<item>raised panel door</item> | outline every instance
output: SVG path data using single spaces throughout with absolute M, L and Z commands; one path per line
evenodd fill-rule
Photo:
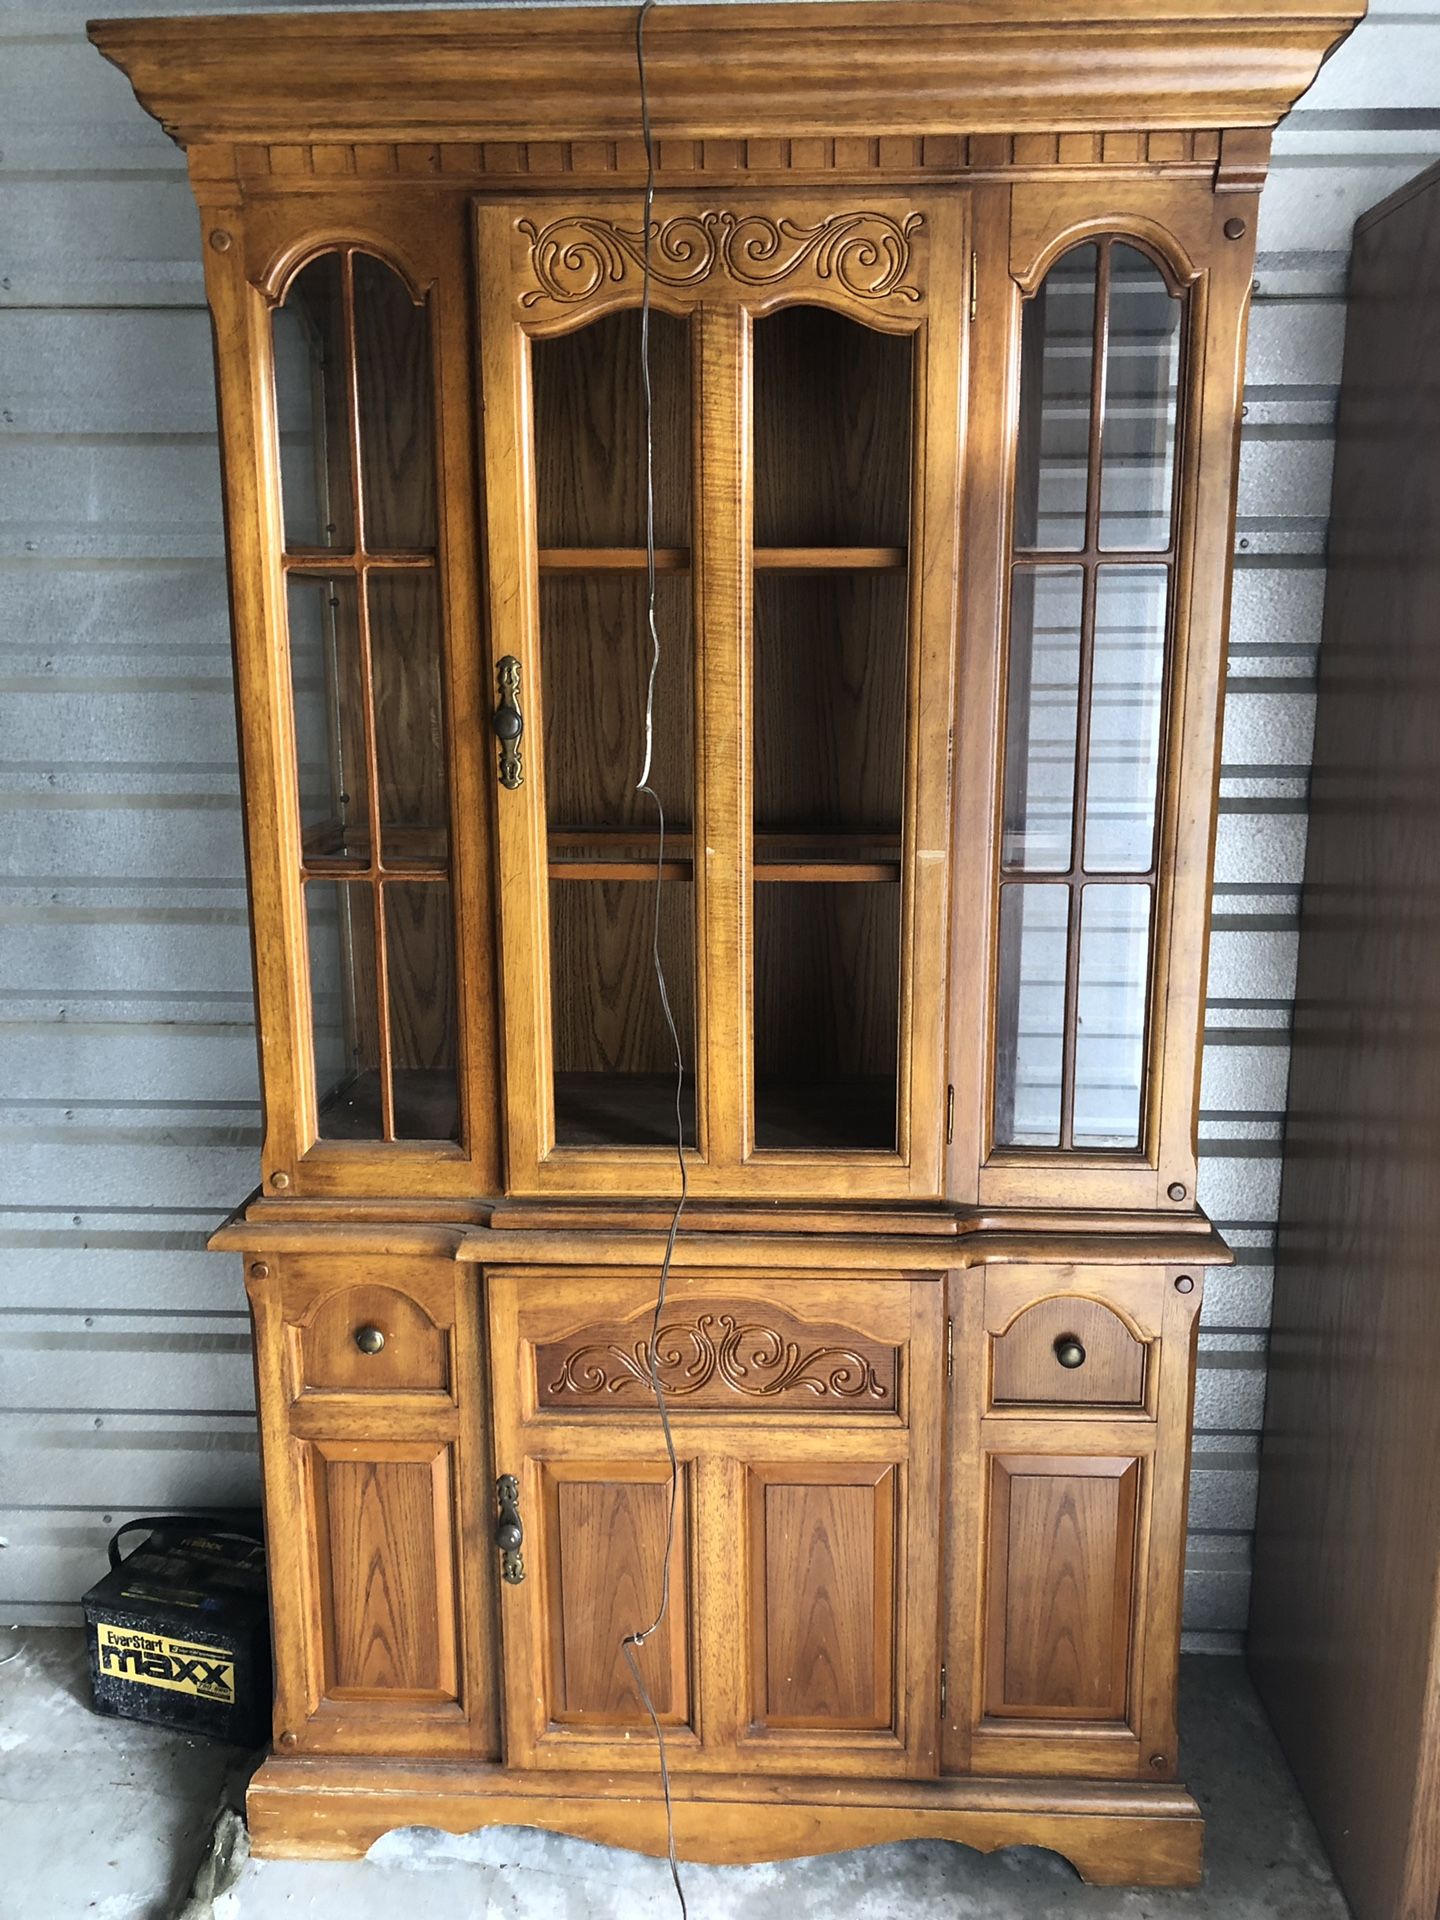
M 294 1440 L 298 1491 L 307 1514 L 303 1575 L 309 1700 L 300 1745 L 331 1751 L 462 1749 L 470 1744 L 462 1681 L 456 1461 L 454 1444 L 444 1439 L 378 1440 L 320 1438 Z
M 326 1698 L 445 1700 L 456 1699 L 456 1647 L 451 1454 L 448 1445 L 427 1443 L 311 1442 L 309 1448 L 316 1522 L 315 1544 L 324 1627 L 324 1694 Z
M 750 1504 L 748 1566 L 752 1644 L 751 1728 L 802 1728 L 815 1731 L 889 1727 L 893 1722 L 895 1685 L 897 1467 L 889 1462 L 846 1465 L 822 1463 L 748 1468 Z
M 922 1776 L 935 1770 L 938 1693 L 939 1411 L 944 1362 L 940 1286 L 928 1280 L 691 1271 L 676 1275 L 655 1348 L 679 1463 L 665 1620 L 636 1655 L 674 1767 L 691 1770 Z M 621 1643 L 655 1619 L 663 1591 L 671 1480 L 648 1378 L 653 1276 L 548 1270 L 488 1273 L 492 1352 L 508 1357 L 495 1372 L 496 1467 L 517 1478 L 524 1535 L 522 1581 L 501 1581 L 507 1754 L 514 1765 L 654 1768 L 654 1738 Z
M 1176 1701 L 1194 1340 L 1201 1293 L 1199 1273 L 1158 1267 L 998 1263 L 986 1268 L 982 1287 L 951 1284 L 955 1326 L 950 1438 L 951 1534 L 946 1657 L 952 1680 L 945 1736 L 945 1768 L 979 1774 L 1171 1779 L 1176 1769 Z
M 987 1716 L 1123 1722 L 1126 1717 L 1133 1636 L 1135 1541 L 1140 1463 L 1137 1459 L 1002 1455 L 990 1461 L 989 1579 L 984 1709 Z
M 691 1723 L 688 1580 L 685 1547 L 689 1534 L 685 1476 L 676 1487 L 673 1523 L 679 1550 L 672 1556 L 666 1615 L 642 1646 L 626 1646 L 627 1639 L 647 1626 L 657 1611 L 671 1526 L 671 1486 L 666 1463 L 542 1461 L 538 1473 L 546 1564 L 538 1569 L 550 1630 L 546 1676 L 549 1721 L 554 1725 L 623 1733 L 650 1725 L 645 1700 L 636 1684 L 636 1669 L 658 1720 L 668 1729 Z

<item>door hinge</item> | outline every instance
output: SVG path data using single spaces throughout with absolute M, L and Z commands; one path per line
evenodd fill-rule
M 946 1664 L 942 1663 L 940 1667 L 940 1681 L 939 1694 L 940 1716 L 943 1725 L 946 1717 L 948 1689 L 947 1672 Z
M 955 1091 L 953 1085 L 947 1085 L 946 1094 L 945 1127 L 945 1142 L 947 1146 L 953 1144 L 955 1097 Z
M 976 319 L 978 299 L 978 259 L 977 252 L 972 249 L 970 256 L 970 276 L 969 317 L 972 322 Z
M 953 1377 L 954 1354 L 953 1347 L 954 1322 L 952 1317 L 947 1317 L 945 1342 L 946 1374 L 947 1379 Z

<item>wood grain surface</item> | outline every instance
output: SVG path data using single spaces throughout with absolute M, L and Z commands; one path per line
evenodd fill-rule
M 1359 222 L 1351 279 L 1323 639 L 1249 1651 L 1250 1666 L 1357 1920 L 1434 1920 L 1440 1900 L 1440 1387 L 1433 1362 L 1440 1340 L 1434 1253 L 1440 1222 L 1440 1047 L 1437 1043 L 1434 918 L 1440 894 L 1440 805 L 1434 775 L 1439 706 L 1435 653 L 1440 496 L 1437 303 L 1440 299 L 1440 174 L 1433 170 Z

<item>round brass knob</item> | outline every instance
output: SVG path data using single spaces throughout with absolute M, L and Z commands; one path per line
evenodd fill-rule
M 502 1552 L 513 1552 L 519 1549 L 523 1543 L 523 1530 L 518 1521 L 502 1519 L 497 1525 L 495 1531 L 495 1544 Z
M 381 1329 L 371 1324 L 358 1329 L 354 1337 L 357 1348 L 363 1353 L 369 1355 L 378 1354 L 385 1346 L 385 1335 Z
M 1061 1335 L 1056 1341 L 1054 1350 L 1059 1364 L 1068 1370 L 1079 1368 L 1086 1360 L 1086 1351 L 1080 1340 L 1072 1334 Z

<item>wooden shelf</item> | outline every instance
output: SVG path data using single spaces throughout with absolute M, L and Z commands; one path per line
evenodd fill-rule
M 640 547 L 621 547 L 541 548 L 538 555 L 540 572 L 547 573 L 645 573 L 647 565 L 646 548 Z M 690 570 L 691 550 L 683 547 L 657 547 L 655 556 L 657 573 L 681 573 Z
M 456 1072 L 452 1069 L 395 1068 L 392 1078 L 396 1138 L 404 1139 L 451 1141 L 458 1139 L 459 1108 Z M 379 1070 L 372 1068 L 363 1070 L 324 1097 L 319 1116 L 318 1137 L 325 1141 L 378 1141 L 382 1138 Z
M 798 883 L 864 884 L 900 881 L 899 834 L 757 832 L 754 837 L 753 881 L 757 884 Z M 565 881 L 642 881 L 656 877 L 657 836 L 620 828 L 603 829 L 556 829 L 550 833 L 549 879 Z M 693 835 L 686 829 L 666 834 L 666 857 L 660 878 L 669 881 L 693 880 Z M 564 849 L 579 857 L 554 859 L 556 849 Z
M 901 547 L 758 547 L 754 549 L 753 562 L 756 572 L 830 572 L 845 571 L 904 572 L 908 563 L 907 549 Z
M 302 866 L 306 878 L 380 877 L 389 880 L 434 880 L 447 878 L 449 868 L 447 829 L 435 825 L 383 827 L 381 831 L 382 848 L 378 871 L 372 860 L 371 836 L 366 826 L 353 827 L 330 819 L 306 829 L 302 835 Z
M 900 547 L 805 547 L 755 547 L 752 557 L 755 572 L 904 572 L 908 563 L 907 549 Z M 541 574 L 576 573 L 645 573 L 647 552 L 643 547 L 540 548 L 538 558 Z M 656 572 L 669 574 L 689 572 L 692 562 L 689 547 L 664 547 L 656 549 Z
M 428 550 L 396 550 L 378 553 L 358 552 L 351 548 L 296 547 L 282 555 L 282 566 L 286 572 L 321 576 L 370 570 L 424 571 L 435 566 L 435 553 Z
M 765 861 L 757 859 L 752 866 L 752 879 L 755 884 L 796 883 L 862 884 L 899 882 L 901 875 L 900 861 Z M 552 881 L 627 882 L 655 880 L 657 869 L 654 860 L 640 860 L 550 861 L 547 874 Z M 663 881 L 692 881 L 693 859 L 666 860 L 658 875 Z
M 893 1078 L 811 1083 L 763 1081 L 756 1088 L 755 1146 L 758 1151 L 895 1151 L 896 1092 Z M 643 1146 L 675 1147 L 674 1075 L 558 1072 L 555 1076 L 555 1128 L 557 1144 L 563 1147 Z M 683 1108 L 686 1146 L 695 1146 L 693 1072 L 686 1071 Z

